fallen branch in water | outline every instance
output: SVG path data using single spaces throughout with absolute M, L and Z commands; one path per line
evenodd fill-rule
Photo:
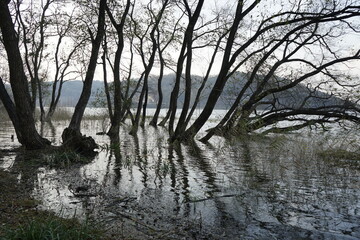
M 243 194 L 227 194 L 229 195 L 216 196 L 208 198 L 199 199 L 186 201 L 186 203 L 192 203 L 201 202 L 209 200 L 217 199 L 222 198 L 234 197 L 243 196 Z

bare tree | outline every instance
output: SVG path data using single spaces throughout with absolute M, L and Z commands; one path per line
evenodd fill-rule
M 113 70 L 114 76 L 114 110 L 113 115 L 111 119 L 111 126 L 108 132 L 108 136 L 114 137 L 119 134 L 119 128 L 121 119 L 121 115 L 122 103 L 121 104 L 122 96 L 121 90 L 120 71 L 120 66 L 121 56 L 123 51 L 124 45 L 124 31 L 125 21 L 127 17 L 128 13 L 130 9 L 131 1 L 127 0 L 126 5 L 121 17 L 120 23 L 117 22 L 113 14 L 108 7 L 106 8 L 107 14 L 110 18 L 111 22 L 115 29 L 117 34 L 117 49 L 115 54 Z
M 91 89 L 95 71 L 97 64 L 98 55 L 101 45 L 105 31 L 105 22 L 106 0 L 100 0 L 98 7 L 98 18 L 97 22 L 96 33 L 92 32 L 88 27 L 89 34 L 91 39 L 92 47 L 90 58 L 85 78 L 84 83 L 83 89 L 70 122 L 69 126 L 64 131 L 62 135 L 63 142 L 67 145 L 76 149 L 80 151 L 89 151 L 93 150 L 96 146 L 95 141 L 89 137 L 87 138 L 81 135 L 80 126 L 84 112 L 91 94 Z
M 57 39 L 55 48 L 55 52 L 53 57 L 55 64 L 55 72 L 53 77 L 53 81 L 51 89 L 51 94 L 49 108 L 46 116 L 46 120 L 50 121 L 58 105 L 61 95 L 62 89 L 64 82 L 68 79 L 70 75 L 75 74 L 74 70 L 70 70 L 72 64 L 75 64 L 76 60 L 76 53 L 83 48 L 87 40 L 86 38 L 82 38 L 78 36 L 78 32 L 76 23 L 78 20 L 74 14 L 74 10 L 69 14 L 59 12 L 61 13 L 54 12 L 54 18 L 53 23 Z
M 171 138 L 175 134 L 175 135 L 183 128 L 183 124 L 185 121 L 186 115 L 189 107 L 191 95 L 191 71 L 192 51 L 193 37 L 195 26 L 199 18 L 200 14 L 204 2 L 203 0 L 199 0 L 193 13 L 187 1 L 184 0 L 183 3 L 187 13 L 189 20 L 187 27 L 184 34 L 184 37 L 181 49 L 177 63 L 176 76 L 174 88 L 171 94 L 170 105 L 171 115 L 170 113 L 169 127 L 169 131 Z M 178 123 L 177 131 L 174 133 L 174 123 L 176 114 L 177 106 L 177 100 L 180 88 L 180 83 L 182 75 L 185 60 L 186 60 L 185 79 L 185 99 L 180 117 Z
M 169 61 L 166 56 L 166 51 L 171 48 L 178 42 L 180 31 L 180 23 L 186 11 L 183 11 L 179 18 L 175 19 L 171 18 L 171 10 L 169 14 L 165 15 L 166 21 L 163 21 L 162 27 L 158 26 L 156 30 L 157 32 L 157 49 L 159 60 L 160 69 L 157 84 L 158 101 L 155 113 L 151 121 L 150 120 L 150 125 L 156 127 L 158 123 L 159 114 L 162 108 L 163 100 L 162 86 L 164 74 L 165 69 L 169 63 Z M 161 125 L 164 125 L 170 116 L 171 111 L 168 111 L 166 117 L 162 120 Z M 167 30 L 169 23 L 171 24 L 169 30 Z
M 339 93 L 360 86 L 358 80 L 339 73 L 336 67 L 359 62 L 360 48 L 350 49 L 338 42 L 348 34 L 359 35 L 360 29 L 356 22 L 360 14 L 360 6 L 355 0 L 341 1 L 307 0 L 279 4 L 278 8 L 270 8 L 268 1 L 255 0 L 247 1 L 231 1 L 220 11 L 205 12 L 205 0 L 154 1 L 150 0 L 142 4 L 144 13 L 141 17 L 135 16 L 137 6 L 134 1 L 126 0 L 122 6 L 116 1 L 101 0 L 85 3 L 81 0 L 72 2 L 84 8 L 85 14 L 68 16 L 66 24 L 61 27 L 55 19 L 47 20 L 48 10 L 54 0 L 43 1 L 42 12 L 28 19 L 23 17 L 18 4 L 16 14 L 18 23 L 14 25 L 8 6 L 8 1 L 0 0 L 1 40 L 7 52 L 11 85 L 14 95 L 14 104 L 0 83 L 0 95 L 14 124 L 20 141 L 29 148 L 41 148 L 47 146 L 47 141 L 38 136 L 31 113 L 35 106 L 36 96 L 40 96 L 40 107 L 43 113 L 41 78 L 47 74 L 42 64 L 48 55 L 47 37 L 51 36 L 50 25 L 58 37 L 53 53 L 56 68 L 48 118 L 52 115 L 59 100 L 62 85 L 68 75 L 75 58 L 80 56 L 86 64 L 77 63 L 75 67 L 82 67 L 86 71 L 83 90 L 68 128 L 63 131 L 63 142 L 80 150 L 95 148 L 94 141 L 81 136 L 80 124 L 91 93 L 91 88 L 101 46 L 103 50 L 102 61 L 105 91 L 111 122 L 108 136 L 118 136 L 120 123 L 129 115 L 133 124 L 131 134 L 135 134 L 139 126 L 144 126 L 148 105 L 150 76 L 158 66 L 160 74 L 157 84 L 158 104 L 150 124 L 156 127 L 163 102 L 162 82 L 165 71 L 169 69 L 175 71 L 175 82 L 170 96 L 168 114 L 158 125 L 163 125 L 169 120 L 168 130 L 172 141 L 193 139 L 208 121 L 222 96 L 231 88 L 232 94 L 228 96 L 230 107 L 219 123 L 201 139 L 206 142 L 215 134 L 240 134 L 254 131 L 271 132 L 283 131 L 344 120 L 359 122 L 358 99 L 344 97 Z M 15 30 L 16 26 L 24 43 L 25 62 L 32 86 L 30 93 L 19 47 L 19 35 Z M 205 71 L 202 78 L 195 77 L 194 70 L 198 55 L 209 55 L 208 61 L 201 61 L 200 65 Z M 195 109 L 199 106 L 201 95 L 207 100 L 199 116 L 191 123 Z M 60 56 L 63 41 L 72 41 L 72 46 L 64 57 Z M 173 70 L 169 64 L 171 56 L 178 56 Z M 114 82 L 109 84 L 108 65 L 112 70 Z M 131 104 L 137 102 L 136 112 L 131 112 Z M 292 124 L 288 126 L 276 125 L 284 121 Z M 34 21 L 34 28 L 29 28 L 28 21 Z M 211 74 L 215 74 L 215 80 L 209 81 Z M 184 100 L 180 107 L 179 98 Z M 76 26 L 77 32 L 70 32 Z M 181 110 L 178 120 L 176 113 Z
M 28 73 L 29 73 L 31 82 L 31 103 L 33 112 L 35 112 L 37 98 L 39 100 L 40 114 L 41 112 L 40 118 L 42 122 L 45 118 L 45 113 L 43 99 L 42 86 L 41 82 L 44 81 L 42 76 L 46 72 L 41 72 L 45 56 L 46 45 L 45 41 L 49 34 L 46 30 L 49 28 L 49 18 L 48 14 L 49 8 L 54 2 L 54 0 L 47 0 L 41 3 L 38 7 L 32 0 L 27 7 L 27 10 L 20 13 L 20 8 L 23 4 L 19 1 L 17 1 L 17 15 L 22 28 L 22 35 L 25 52 L 25 56 L 24 57 Z M 34 10 L 40 8 L 41 10 L 40 15 Z
M 139 50 L 145 70 L 144 72 L 143 83 L 142 89 L 139 97 L 137 111 L 135 117 L 133 126 L 130 132 L 132 135 L 136 134 L 140 119 L 140 114 L 142 109 L 143 112 L 142 117 L 141 126 L 144 126 L 145 122 L 148 96 L 148 82 L 149 76 L 154 64 L 155 60 L 156 53 L 158 48 L 158 43 L 155 35 L 165 10 L 170 2 L 169 0 L 162 1 L 162 5 L 157 15 L 152 8 L 152 1 L 147 5 L 147 9 L 150 15 L 151 19 L 153 23 L 150 33 L 151 47 L 149 59 L 147 61 L 145 58 L 144 48 L 143 43 L 145 35 L 138 36 L 140 40 Z M 150 23 L 149 26 L 145 32 L 145 34 L 149 31 Z
M 113 110 L 111 98 L 110 90 L 108 82 L 107 71 L 107 58 L 108 50 L 107 43 L 108 45 L 106 32 L 104 36 L 103 50 L 102 61 L 103 69 L 104 91 L 106 98 L 106 102 L 110 119 L 113 119 Z
M 10 75 L 10 82 L 14 99 L 14 104 L 8 104 L 12 106 L 9 113 L 10 117 L 13 115 L 12 120 L 16 129 L 16 132 L 19 142 L 28 149 L 39 149 L 47 147 L 50 143 L 50 142 L 39 135 L 35 127 L 35 122 L 33 117 L 28 84 L 23 65 L 21 54 L 19 48 L 19 42 L 18 35 L 15 30 L 11 15 L 8 7 L 9 1 L 0 0 L 0 26 L 2 34 L 2 37 L 8 59 Z M 13 106 L 16 105 L 16 118 L 13 113 Z M 2 99 L 8 98 L 2 90 Z
M 268 124 L 258 124 L 265 122 L 277 122 L 288 118 L 282 116 L 284 111 L 272 110 L 273 114 L 260 116 L 254 119 L 251 115 L 259 105 L 264 104 L 265 97 L 288 90 L 313 77 L 328 71 L 331 66 L 348 61 L 359 59 L 359 52 L 349 53 L 343 56 L 338 56 L 330 47 L 328 40 L 333 38 L 335 33 L 344 26 L 346 29 L 355 30 L 350 19 L 359 16 L 359 6 L 348 3 L 342 4 L 335 2 L 320 2 L 320 9 L 311 9 L 305 8 L 306 3 L 290 5 L 290 10 L 283 10 L 259 21 L 257 29 L 248 37 L 238 38 L 240 24 L 245 22 L 245 18 L 252 17 L 251 13 L 261 1 L 255 1 L 247 7 L 242 0 L 238 2 L 234 18 L 227 40 L 221 68 L 204 108 L 199 116 L 185 132 L 176 134 L 175 139 L 192 139 L 209 118 L 222 91 L 229 78 L 236 73 L 237 69 L 246 65 L 251 66 L 252 70 L 248 79 L 238 80 L 245 82 L 240 88 L 238 95 L 231 109 L 219 126 L 208 134 L 203 140 L 207 140 L 217 131 L 224 131 L 220 126 L 232 116 L 232 123 L 237 122 L 235 130 L 251 131 Z M 307 73 L 303 69 L 293 76 L 289 75 L 281 78 L 289 80 L 280 82 L 269 88 L 270 83 L 276 79 L 280 72 L 285 67 L 293 63 L 298 63 L 310 67 Z M 309 50 L 309 59 L 296 57 L 299 52 Z M 314 51 L 311 55 L 311 50 L 317 47 L 320 51 L 321 60 L 316 59 Z M 302 114 L 307 111 L 294 110 L 292 116 Z M 333 117 L 338 118 L 339 114 L 333 114 Z M 228 129 L 234 130 L 231 123 Z M 272 120 L 265 121 L 269 116 Z M 352 117 L 346 117 L 350 119 L 357 120 Z M 311 112 L 317 116 L 315 111 Z M 321 111 L 316 112 L 321 115 Z M 251 24 L 256 23 L 252 20 Z M 327 115 L 329 118 L 329 110 Z M 246 97 L 245 95 L 251 93 Z

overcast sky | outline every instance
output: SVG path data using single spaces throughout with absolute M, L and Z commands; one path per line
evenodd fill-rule
M 251 19 L 254 23 L 261 18 L 262 15 L 267 15 L 280 11 L 281 6 L 286 9 L 291 1 L 271 0 L 267 0 L 260 3 L 254 11 L 250 14 L 246 20 L 249 22 L 251 15 Z M 213 11 L 217 11 L 225 7 L 230 13 L 235 11 L 237 0 L 206 0 L 202 12 L 202 17 L 210 19 Z M 204 50 L 195 50 L 192 69 L 192 73 L 198 75 L 204 75 L 211 57 L 212 49 L 208 49 Z M 353 33 L 339 38 L 334 42 L 335 49 L 339 52 L 343 51 L 344 52 L 351 50 L 359 49 L 360 38 L 360 34 Z M 360 76 L 360 63 L 355 61 L 349 63 L 346 65 L 338 65 L 339 69 L 347 71 L 355 76 Z M 251 27 L 257 28 L 256 24 L 251 25 L 251 24 L 239 29 L 239 33 L 242 34 L 246 37 L 252 34 Z M 138 76 L 143 70 L 141 62 L 138 57 L 136 60 L 137 67 L 133 72 L 133 77 Z M 212 73 L 214 75 L 218 74 L 221 64 L 221 56 L 219 56 L 216 63 L 213 68 Z M 95 79 L 99 80 L 103 79 L 102 67 L 99 65 L 96 72 Z M 126 65 L 126 59 L 129 57 L 128 52 L 128 44 L 125 48 L 122 63 Z M 175 62 L 179 53 L 179 52 L 174 49 L 170 51 Z M 156 65 L 151 73 L 155 75 L 159 74 Z M 109 80 L 111 81 L 112 76 L 109 70 Z M 246 1 L 247 6 L 254 1 Z M 49 70 L 52 72 L 51 70 L 53 66 L 49 63 Z M 3 67 L 0 70 L 0 74 L 5 71 Z M 3 66 L 4 59 L 3 57 L 0 63 Z M 300 52 L 299 55 L 305 55 L 305 52 Z M 245 68 L 239 70 L 246 71 L 248 70 Z M 350 66 L 350 70 L 346 69 Z M 49 49 L 52 51 L 55 49 Z M 170 71 L 166 72 L 170 74 Z

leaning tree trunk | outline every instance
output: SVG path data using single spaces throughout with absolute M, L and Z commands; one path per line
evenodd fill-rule
M 40 80 L 38 78 L 38 91 L 39 99 L 40 115 L 40 121 L 43 122 L 45 121 L 45 111 L 43 101 L 44 103 L 43 98 L 43 92 Z
M 156 127 L 157 127 L 157 124 L 159 116 L 163 101 L 162 84 L 163 77 L 164 73 L 164 59 L 163 59 L 161 51 L 159 51 L 160 65 L 160 75 L 159 75 L 157 87 L 158 91 L 158 101 L 156 110 L 154 115 L 149 125 Z
M 207 101 L 201 113 L 190 127 L 185 131 L 174 136 L 172 140 L 189 140 L 194 138 L 199 131 L 209 118 L 222 92 L 224 87 L 227 80 L 227 74 L 231 66 L 230 59 L 231 54 L 238 27 L 245 13 L 243 13 L 243 1 L 239 1 L 237 5 L 234 21 L 231 27 L 227 41 L 220 71 L 216 81 L 210 93 Z M 244 12 L 246 12 L 253 8 L 257 5 L 258 1 L 256 1 Z
M 17 117 L 15 104 L 13 102 L 7 91 L 3 82 L 2 78 L 0 76 L 0 99 L 2 102 L 9 116 L 9 117 L 13 124 L 16 132 L 16 134 L 19 140 L 19 142 L 22 142 L 22 136 L 20 132 L 18 132 L 19 126 L 19 121 Z
M 24 70 L 23 63 L 18 45 L 18 35 L 15 30 L 7 3 L 10 1 L 0 0 L 0 26 L 4 44 L 7 54 L 10 73 L 10 82 L 14 98 L 16 109 L 16 115 L 19 123 L 14 125 L 19 142 L 28 149 L 40 149 L 50 145 L 49 141 L 41 137 L 38 133 L 35 126 L 35 121 L 32 114 L 31 99 L 29 91 L 28 84 Z M 10 116 L 13 113 L 9 113 Z
M 98 30 L 96 36 L 92 41 L 92 48 L 89 65 L 87 70 L 83 88 L 81 95 L 75 108 L 75 110 L 68 128 L 65 129 L 62 135 L 62 138 L 65 145 L 77 151 L 85 153 L 93 151 L 97 146 L 94 140 L 90 137 L 86 137 L 81 134 L 80 127 L 81 121 L 83 117 L 85 109 L 89 100 L 91 93 L 92 84 L 97 63 L 98 54 L 105 30 L 104 28 L 105 24 L 105 14 L 106 0 L 101 0 L 99 8 L 98 25 Z
M 131 5 L 130 0 L 127 0 L 126 6 L 122 16 L 119 24 L 116 23 L 116 21 L 109 8 L 106 8 L 107 13 L 112 23 L 116 30 L 118 39 L 117 48 L 115 55 L 114 64 L 114 109 L 113 114 L 111 118 L 111 126 L 107 134 L 111 137 L 115 137 L 119 135 L 120 121 L 121 123 L 122 101 L 121 92 L 122 90 L 120 76 L 120 63 L 124 46 L 124 31 L 125 21 L 129 11 Z
M 205 0 L 200 0 L 197 5 L 195 11 L 193 15 L 191 15 L 191 11 L 188 5 L 184 5 L 189 16 L 189 22 L 185 32 L 182 46 L 178 60 L 177 64 L 177 68 L 175 84 L 173 90 L 171 94 L 170 103 L 170 107 L 171 111 L 169 123 L 169 130 L 170 138 L 173 139 L 181 132 L 185 129 L 185 122 L 189 107 L 190 103 L 191 93 L 191 78 L 190 74 L 192 57 L 192 49 L 194 30 L 196 24 L 200 16 L 200 14 L 204 1 Z M 181 75 L 182 77 L 183 65 L 187 58 L 186 64 L 185 83 L 185 99 L 181 113 L 175 131 L 174 129 L 176 112 L 177 108 L 177 99 L 179 94 Z
M 112 108 L 111 97 L 108 83 L 107 76 L 106 58 L 106 48 L 104 48 L 104 52 L 102 57 L 103 71 L 104 85 L 104 89 L 106 97 L 107 103 L 108 113 L 111 120 L 113 117 L 113 110 Z

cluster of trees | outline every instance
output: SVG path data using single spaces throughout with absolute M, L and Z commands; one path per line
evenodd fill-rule
M 269 131 L 285 130 L 273 124 L 282 121 L 293 121 L 292 130 L 311 125 L 346 120 L 359 122 L 357 99 L 353 98 L 328 104 L 310 104 L 314 99 L 338 97 L 355 89 L 359 85 L 358 76 L 352 76 L 348 69 L 359 63 L 360 49 L 354 43 L 359 37 L 360 3 L 356 0 L 318 0 L 284 1 L 241 0 L 225 1 L 183 0 L 107 0 L 87 1 L 77 0 L 69 1 L 47 0 L 38 1 L 0 0 L 1 47 L 6 53 L 9 74 L 1 77 L 9 80 L 13 95 L 12 101 L 0 80 L 0 96 L 15 127 L 19 141 L 29 149 L 46 148 L 50 143 L 38 134 L 35 128 L 34 112 L 38 98 L 42 121 L 50 120 L 56 108 L 64 81 L 81 76 L 84 84 L 82 92 L 69 125 L 62 135 L 64 142 L 72 146 L 90 139 L 81 136 L 80 124 L 91 93 L 91 88 L 95 72 L 102 72 L 107 105 L 111 124 L 108 136 L 118 138 L 120 124 L 130 117 L 132 126 L 131 134 L 136 134 L 138 128 L 145 126 L 149 92 L 148 85 L 150 75 L 158 76 L 158 102 L 156 111 L 149 124 L 155 127 L 159 125 L 168 127 L 171 142 L 193 139 L 208 120 L 226 85 L 231 83 L 242 87 L 235 89 L 231 106 L 224 117 L 201 140 L 206 141 L 216 134 L 244 133 L 262 129 Z M 190 121 L 211 75 L 216 75 L 216 80 L 198 117 Z M 176 75 L 170 99 L 163 99 L 161 86 L 164 74 L 171 71 Z M 44 107 L 42 86 L 45 80 L 53 80 L 50 105 L 47 113 Z M 290 106 L 279 101 L 279 96 L 285 94 L 296 100 L 296 104 Z M 169 101 L 169 108 L 165 118 L 159 120 L 159 113 L 164 101 Z M 199 86 L 194 92 L 194 75 L 200 68 L 203 72 Z M 300 85 L 307 89 L 307 94 L 300 95 L 291 90 Z M 246 72 L 246 78 L 237 78 L 239 71 Z M 90 141 L 81 146 L 90 148 L 95 145 Z M 178 96 L 184 94 L 184 101 L 179 103 Z M 134 111 L 130 106 L 134 103 L 138 104 Z M 317 94 L 325 90 L 330 94 Z

